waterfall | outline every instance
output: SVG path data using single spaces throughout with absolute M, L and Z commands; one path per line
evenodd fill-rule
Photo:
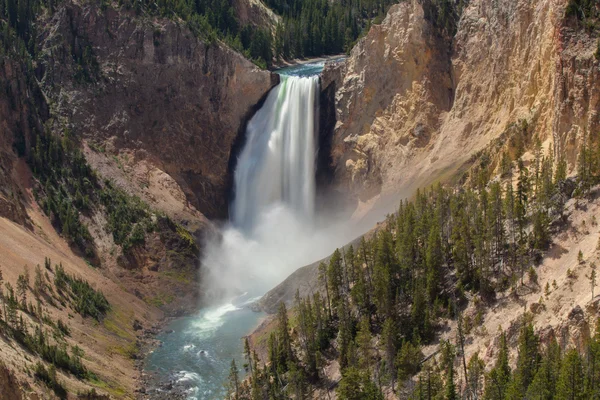
M 315 192 L 315 141 L 319 86 L 319 76 L 302 77 L 281 75 L 281 83 L 271 90 L 264 104 L 248 123 L 246 134 L 246 143 L 238 160 L 234 176 L 234 200 L 232 206 L 232 222 L 238 229 L 248 232 L 253 230 L 257 217 L 276 204 L 283 204 L 301 218 L 311 220 L 314 212 Z

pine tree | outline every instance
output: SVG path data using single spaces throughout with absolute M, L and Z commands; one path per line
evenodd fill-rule
M 316 378 L 317 376 L 316 354 L 317 350 L 317 341 L 314 318 L 310 299 L 304 300 L 301 299 L 297 290 L 296 297 L 296 313 L 298 320 L 298 338 L 301 347 L 304 353 L 304 364 L 306 365 L 307 371 L 312 378 Z
M 359 370 L 353 367 L 344 369 L 342 373 L 342 378 L 336 391 L 340 399 L 351 400 L 362 400 L 362 392 L 360 384 L 362 378 L 361 378 Z
M 508 153 L 506 151 L 502 153 L 501 166 L 500 171 L 501 169 L 501 177 L 506 177 L 510 175 L 512 167 L 512 161 Z
M 508 247 L 508 258 L 509 264 L 513 269 L 516 265 L 516 233 L 515 200 L 513 186 L 511 182 L 507 182 L 506 186 L 504 202 L 504 207 L 508 230 L 508 235 L 510 238 L 510 244 Z
M 317 291 L 313 296 L 313 304 L 314 318 L 316 333 L 316 348 L 320 350 L 326 347 L 328 343 L 329 335 L 328 321 L 326 320 L 326 316 L 323 312 L 324 308 L 322 300 L 320 295 Z
M 362 236 L 359 246 L 358 252 L 359 258 L 362 258 L 361 262 L 365 265 L 366 269 L 367 283 L 368 293 L 372 293 L 373 289 L 373 281 L 372 283 L 373 275 L 373 269 L 372 264 L 370 259 L 371 253 L 370 255 L 369 247 L 366 241 L 364 236 Z
M 403 381 L 411 377 L 419 371 L 420 364 L 423 358 L 423 355 L 420 348 L 420 343 L 418 342 L 414 344 L 406 340 L 404 340 L 397 355 L 396 363 L 398 370 L 398 380 Z
M 281 302 L 278 309 L 277 320 L 278 320 L 277 337 L 277 341 L 278 345 L 277 352 L 278 366 L 282 368 L 284 372 L 287 368 L 287 363 L 293 361 L 292 342 L 289 330 L 288 313 L 284 302 Z
M 561 362 L 560 347 L 554 337 L 548 345 L 537 372 L 532 382 L 527 391 L 527 398 L 543 400 L 553 400 L 556 390 L 556 384 L 558 377 Z
M 340 306 L 338 339 L 340 355 L 339 357 L 340 369 L 343 369 L 350 365 L 353 354 L 352 346 L 353 342 L 353 332 L 352 321 L 345 302 L 341 302 Z
M 432 368 L 428 363 L 424 365 L 424 370 L 419 376 L 417 386 L 410 399 L 417 400 L 429 400 L 443 398 L 444 386 L 442 382 L 440 374 L 432 369 Z
M 458 400 L 458 395 L 456 390 L 456 386 L 454 381 L 455 377 L 454 368 L 454 363 L 450 363 L 448 367 L 446 378 L 445 400 Z
M 357 349 L 359 357 L 359 363 L 358 365 L 361 370 L 366 371 L 370 374 L 371 370 L 371 360 L 372 356 L 371 335 L 369 323 L 369 318 L 365 316 L 362 319 L 360 323 L 359 329 L 356 336 L 356 341 Z
M 595 400 L 600 399 L 600 319 L 598 319 L 596 327 L 595 334 L 591 339 L 588 345 L 587 371 L 586 390 L 590 398 Z
M 269 375 L 266 379 L 267 383 L 271 383 L 267 389 L 267 391 L 277 393 L 279 388 L 279 384 L 280 380 L 279 375 L 279 371 L 284 368 L 280 365 L 278 345 L 277 336 L 275 332 L 271 332 L 268 341 L 268 357 L 269 363 L 267 371 Z
M 525 229 L 527 221 L 527 208 L 529 197 L 530 187 L 528 170 L 524 165 L 523 159 L 519 159 L 518 163 L 519 169 L 519 177 L 517 185 L 517 193 L 514 212 L 518 227 L 519 237 L 519 242 L 523 243 L 525 239 Z
M 587 398 L 584 385 L 584 374 L 583 363 L 580 355 L 576 349 L 572 349 L 566 352 L 564 359 L 563 359 L 557 384 L 556 399 L 559 400 L 582 400 Z
M 23 309 L 27 309 L 27 292 L 29 284 L 28 280 L 26 277 L 26 275 L 22 274 L 23 275 L 19 275 L 16 286 L 17 295 L 21 302 Z
M 366 278 L 365 276 L 366 272 L 363 268 L 359 266 L 355 270 L 354 277 L 355 275 L 355 281 L 354 285 L 351 290 L 351 297 L 353 302 L 356 306 L 361 314 L 362 315 L 367 315 L 369 310 L 369 297 Z
M 349 245 L 344 255 L 347 274 L 348 283 L 351 287 L 355 285 L 358 277 L 358 275 L 361 271 L 357 267 L 353 246 Z
M 542 209 L 538 207 L 535 211 L 533 215 L 533 229 L 534 247 L 535 249 L 544 250 L 547 248 L 550 241 L 550 237 L 548 229 L 548 218 L 546 212 Z
M 582 195 L 586 195 L 589 191 L 591 184 L 591 176 L 590 169 L 591 159 L 589 149 L 588 151 L 587 135 L 584 135 L 583 142 L 581 146 L 578 160 L 578 164 L 577 177 L 580 191 Z
M 336 390 L 338 399 L 343 400 L 383 400 L 383 395 L 366 373 L 362 373 L 354 367 L 349 367 L 342 372 L 342 378 Z
M 427 284 L 427 291 L 431 305 L 439 294 L 441 278 L 442 252 L 439 228 L 436 222 L 434 222 L 431 227 L 428 238 L 426 254 Z
M 239 372 L 235 363 L 235 359 L 232 359 L 227 385 L 227 399 L 240 400 L 239 393 L 240 392 L 239 385 Z
M 397 351 L 397 328 L 395 322 L 392 318 L 387 318 L 384 323 L 381 335 L 381 349 L 383 352 L 383 356 L 388 375 L 390 380 L 392 391 L 394 390 L 394 384 L 396 377 L 397 371 L 395 367 L 395 358 Z
M 34 286 L 34 293 L 36 297 L 38 297 L 44 294 L 45 294 L 45 289 L 46 289 L 44 281 L 44 278 L 39 264 L 37 264 L 35 269 Z
M 378 313 L 382 318 L 394 314 L 394 299 L 396 291 L 398 274 L 399 270 L 394 251 L 393 239 L 391 234 L 386 228 L 380 232 L 376 239 L 376 245 L 373 284 L 376 305 L 378 309 Z
M 560 182 L 561 182 L 565 181 L 567 177 L 567 164 L 563 154 L 561 152 L 557 165 L 554 179 L 554 183 L 557 187 Z
M 15 297 L 13 288 L 9 281 L 5 284 L 6 290 L 6 295 L 4 299 L 5 307 L 5 320 L 9 326 L 16 330 L 17 326 L 17 307 L 18 303 Z
M 502 188 L 499 182 L 495 182 L 490 185 L 490 194 L 489 199 L 490 203 L 488 207 L 489 211 L 489 216 L 491 237 L 494 239 L 493 251 L 494 257 L 494 263 L 498 262 L 503 257 L 504 239 L 504 211 L 502 201 Z
M 331 304 L 333 315 L 337 315 L 337 311 L 339 306 L 340 301 L 342 301 L 343 289 L 343 272 L 341 255 L 339 249 L 336 249 L 330 259 L 327 271 L 328 288 L 329 294 L 331 297 Z
M 262 393 L 263 393 L 260 380 L 261 375 L 259 375 L 259 361 L 257 353 L 253 350 L 252 364 L 252 368 L 253 374 L 251 382 L 251 399 L 257 399 L 262 398 Z
M 539 339 L 534 331 L 533 325 L 530 321 L 529 323 L 525 323 L 521 330 L 518 341 L 518 351 L 517 366 L 514 377 L 519 393 L 525 393 L 528 387 L 531 383 L 537 371 L 540 362 L 539 345 Z
M 485 369 L 485 364 L 479 357 L 477 352 L 470 358 L 468 365 L 467 395 L 467 398 L 475 399 L 479 399 L 482 394 L 484 373 Z
M 505 333 L 500 334 L 500 346 L 497 360 L 493 369 L 488 374 L 486 378 L 486 386 L 484 394 L 484 399 L 491 400 L 503 400 L 507 391 L 509 383 L 511 379 L 511 372 L 508 360 L 508 350 Z
M 244 337 L 244 358 L 246 359 L 246 363 L 244 366 L 247 372 L 249 370 L 251 375 L 254 376 L 252 366 L 252 362 L 251 351 L 249 342 L 248 337 Z
M 331 320 L 332 315 L 331 304 L 331 299 L 329 286 L 328 271 L 327 266 L 322 262 L 321 261 L 318 268 L 319 272 L 319 279 L 323 286 L 325 287 L 327 303 L 327 312 Z

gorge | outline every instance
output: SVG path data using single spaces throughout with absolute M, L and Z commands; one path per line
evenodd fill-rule
M 596 279 L 600 253 L 597 215 L 600 211 L 600 7 L 596 0 L 180 0 L 0 0 L 0 396 L 16 399 L 62 398 L 121 399 L 235 398 L 240 399 L 392 399 L 427 398 L 506 400 L 543 394 L 545 400 L 600 396 L 600 334 L 594 332 L 600 308 Z M 317 60 L 273 70 L 305 56 L 323 56 Z M 568 394 L 569 371 L 579 371 L 572 393 Z M 243 354 L 246 336 L 251 354 Z M 327 57 L 344 52 L 341 60 Z
M 158 372 L 159 379 L 175 381 L 175 390 L 180 389 L 196 399 L 219 399 L 225 395 L 224 385 L 232 358 L 243 366 L 241 338 L 249 333 L 265 315 L 250 310 L 250 306 L 267 291 L 299 267 L 323 257 L 352 237 L 352 230 L 340 233 L 351 226 L 348 222 L 343 224 L 315 211 L 315 168 L 318 149 L 319 76 L 325 62 L 308 63 L 279 70 L 280 83 L 272 89 L 261 107 L 247 123 L 245 144 L 237 160 L 234 178 L 234 196 L 231 206 L 231 219 L 221 229 L 221 234 L 207 242 L 203 262 L 203 291 L 209 305 L 195 316 L 177 320 L 167 327 L 170 333 L 159 336 L 162 345 L 149 356 L 148 372 Z

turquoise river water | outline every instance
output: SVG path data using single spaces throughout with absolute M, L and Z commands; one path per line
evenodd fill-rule
M 155 387 L 148 390 L 150 395 L 153 391 L 160 398 L 170 398 L 170 393 L 178 393 L 189 399 L 223 399 L 225 392 L 224 383 L 228 375 L 231 360 L 236 359 L 238 367 L 243 372 L 243 345 L 242 338 L 253 330 L 260 322 L 264 314 L 252 311 L 249 307 L 262 293 L 258 292 L 253 294 L 245 293 L 214 306 L 203 309 L 195 315 L 175 320 L 156 338 L 163 343 L 146 358 L 145 371 L 153 376 L 156 383 Z M 317 75 L 323 68 L 324 62 L 314 62 L 285 68 L 276 72 L 282 75 L 305 77 Z M 167 387 L 173 386 L 175 392 L 165 390 L 165 382 Z

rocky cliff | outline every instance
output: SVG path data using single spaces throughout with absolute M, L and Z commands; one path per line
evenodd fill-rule
M 249 24 L 257 27 L 266 28 L 273 30 L 281 18 L 269 8 L 260 0 L 235 0 L 233 3 L 233 7 L 241 25 L 245 25 Z
M 531 146 L 535 137 L 554 152 L 555 158 L 565 157 L 571 167 L 575 166 L 579 149 L 586 135 L 597 134 L 599 127 L 599 104 L 600 70 L 596 54 L 598 33 L 583 28 L 582 22 L 565 14 L 568 0 L 546 0 L 537 2 L 473 0 L 464 8 L 455 26 L 448 29 L 431 9 L 432 3 L 427 0 L 410 0 L 391 7 L 381 25 L 375 25 L 357 44 L 346 61 L 327 64 L 321 77 L 321 144 L 326 143 L 319 155 L 319 178 L 344 197 L 352 197 L 360 214 L 373 207 L 395 207 L 399 196 L 411 196 L 415 190 L 437 180 L 455 179 L 464 171 L 474 171 L 473 164 L 485 162 L 491 174 L 498 173 L 502 151 L 514 151 L 515 141 L 523 140 Z M 278 301 L 291 301 L 295 292 L 316 278 L 316 264 L 300 270 L 265 296 L 261 303 L 264 310 L 274 311 Z
M 12 60 L 4 60 L 0 64 L 0 87 L 2 91 L 0 97 L 0 216 L 26 226 L 28 222 L 25 206 L 21 201 L 22 197 L 17 183 L 16 170 L 19 155 L 23 155 L 31 145 L 31 138 L 35 132 L 40 130 L 44 119 L 48 117 L 48 107 L 38 87 L 32 81 L 32 76 L 25 71 L 26 66 Z
M 381 25 L 372 27 L 368 34 L 355 46 L 345 65 L 325 68 L 326 80 L 334 80 L 337 87 L 335 102 L 337 124 L 333 132 L 332 151 L 333 183 L 338 190 L 350 192 L 355 198 L 363 200 L 394 193 L 408 194 L 417 187 L 448 176 L 468 161 L 470 156 L 485 148 L 495 139 L 507 137 L 512 125 L 526 120 L 529 135 L 554 146 L 555 153 L 565 154 L 572 165 L 576 157 L 576 150 L 586 132 L 595 132 L 598 128 L 598 93 L 591 88 L 598 87 L 598 62 L 594 56 L 596 45 L 595 34 L 581 29 L 580 22 L 565 16 L 567 0 L 517 1 L 473 0 L 463 9 L 454 36 L 439 26 L 439 19 L 427 12 L 431 5 L 428 0 L 411 0 L 392 7 Z
M 252 113 L 253 108 L 277 81 L 277 76 L 259 69 L 240 55 L 217 41 L 211 43 L 199 39 L 181 22 L 174 20 L 143 18 L 122 9 L 116 10 L 109 7 L 104 10 L 95 5 L 70 3 L 60 9 L 47 24 L 41 45 L 42 61 L 40 79 L 56 114 L 68 121 L 78 136 L 93 142 L 97 149 L 105 150 L 112 157 L 125 152 L 134 164 L 144 161 L 171 178 L 185 195 L 184 201 L 208 217 L 224 217 L 227 212 L 227 192 L 229 185 L 229 164 L 231 153 L 245 119 Z
M 183 20 L 154 17 L 111 3 L 67 1 L 41 8 L 35 22 L 36 35 L 27 51 L 22 40 L 1 20 L 0 47 L 0 255 L 0 282 L 3 290 L 35 270 L 36 276 L 20 296 L 37 303 L 36 311 L 25 305 L 14 313 L 25 322 L 8 324 L 2 312 L 2 361 L 16 376 L 4 374 L 4 364 L 0 366 L 0 392 L 20 397 L 21 388 L 25 398 L 54 398 L 64 391 L 86 393 L 91 389 L 116 398 L 135 398 L 141 372 L 136 364 L 165 317 L 196 309 L 199 303 L 199 238 L 212 225 L 207 218 L 226 216 L 232 167 L 243 137 L 246 121 L 277 80 L 277 76 L 260 69 L 219 41 L 194 31 Z M 35 326 L 45 330 L 49 346 L 58 344 L 68 352 L 76 345 L 85 355 L 84 367 L 90 376 L 73 375 L 64 364 L 48 375 L 55 383 L 38 379 L 49 360 L 47 354 L 23 341 Z M 84 279 L 86 286 L 102 292 L 111 308 L 94 320 L 68 301 L 68 294 L 55 286 L 63 267 L 69 282 Z M 252 2 L 247 23 L 261 25 L 266 11 L 261 2 Z M 63 333 L 57 336 L 57 320 Z M 14 333 L 23 328 L 25 336 Z

